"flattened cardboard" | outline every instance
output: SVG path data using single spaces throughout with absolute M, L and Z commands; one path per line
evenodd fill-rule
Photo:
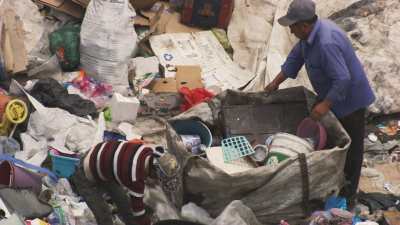
M 37 2 L 41 4 L 46 5 L 56 10 L 63 12 L 72 16 L 79 19 L 84 17 L 84 10 L 82 6 L 81 5 L 71 1 L 72 0 L 34 0 Z
M 158 93 L 176 93 L 177 91 L 176 84 L 176 80 L 173 78 L 165 78 L 161 79 L 156 79 L 152 88 L 153 92 Z
M 215 36 L 211 31 L 201 31 L 203 32 L 187 33 L 179 33 L 150 36 L 150 44 L 154 53 L 158 58 L 161 65 L 165 68 L 169 66 L 186 65 L 200 65 L 202 69 L 202 79 L 204 86 L 208 89 L 216 86 L 221 88 L 221 90 L 232 89 L 240 89 L 250 82 L 255 77 L 254 73 L 243 69 L 237 64 L 233 62 Z M 165 76 L 169 77 L 169 71 L 165 71 Z M 175 44 L 165 44 L 167 43 L 177 43 Z
M 188 87 L 189 89 L 202 88 L 204 87 L 201 77 L 201 68 L 198 66 L 176 66 L 177 71 L 175 77 L 176 78 L 170 77 L 171 78 L 156 79 L 152 88 L 153 92 L 158 93 L 177 93 L 181 87 Z
M 176 80 L 177 90 L 178 90 L 182 87 L 188 87 L 189 89 L 202 88 L 204 87 L 202 82 L 201 73 L 201 68 L 198 66 L 177 66 L 177 70 L 175 78 Z

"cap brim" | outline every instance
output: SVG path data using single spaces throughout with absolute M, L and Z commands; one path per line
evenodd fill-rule
M 287 17 L 289 16 L 285 15 L 278 19 L 278 23 L 283 26 L 289 26 L 296 23 L 298 21 L 293 20 Z

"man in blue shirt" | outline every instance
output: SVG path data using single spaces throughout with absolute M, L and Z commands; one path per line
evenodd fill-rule
M 277 21 L 283 26 L 289 26 L 290 30 L 300 41 L 294 46 L 282 67 L 281 71 L 273 81 L 265 87 L 265 91 L 273 91 L 278 89 L 280 84 L 288 78 L 295 79 L 300 69 L 305 65 L 311 83 L 318 96 L 318 102 L 312 110 L 311 117 L 317 120 L 321 119 L 330 109 L 340 121 L 352 140 L 352 143 L 348 152 L 344 171 L 348 184 L 344 189 L 343 195 L 349 198 L 353 198 L 357 192 L 363 157 L 363 143 L 365 126 L 364 121 L 366 107 L 373 103 L 375 97 L 372 91 L 362 65 L 360 61 L 357 57 L 351 43 L 344 32 L 335 24 L 328 20 L 319 19 L 315 13 L 315 3 L 311 0 L 293 0 L 289 7 L 287 14 Z

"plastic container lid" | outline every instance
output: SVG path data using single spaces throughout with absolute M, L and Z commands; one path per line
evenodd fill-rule
M 202 144 L 203 144 L 207 147 L 211 147 L 212 141 L 212 134 L 208 127 L 203 123 L 199 121 L 195 120 L 176 120 L 178 121 L 173 121 L 171 124 L 172 126 L 179 135 L 199 135 L 201 139 Z
M 223 153 L 223 157 L 225 162 L 230 162 L 234 160 L 236 160 L 245 156 L 254 154 L 255 153 L 253 149 L 247 139 L 243 136 L 234 136 L 236 137 L 232 137 L 222 140 L 221 144 L 222 146 Z

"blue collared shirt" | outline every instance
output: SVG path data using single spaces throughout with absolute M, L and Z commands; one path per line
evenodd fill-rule
M 305 64 L 310 81 L 320 100 L 329 99 L 333 104 L 331 109 L 339 119 L 357 110 L 368 106 L 374 102 L 375 98 L 374 94 L 370 86 L 362 65 L 345 33 L 335 24 L 332 21 L 319 19 L 315 24 L 313 29 L 307 40 L 300 40 L 291 51 L 282 67 L 282 71 L 286 77 L 295 79 L 301 67 Z

